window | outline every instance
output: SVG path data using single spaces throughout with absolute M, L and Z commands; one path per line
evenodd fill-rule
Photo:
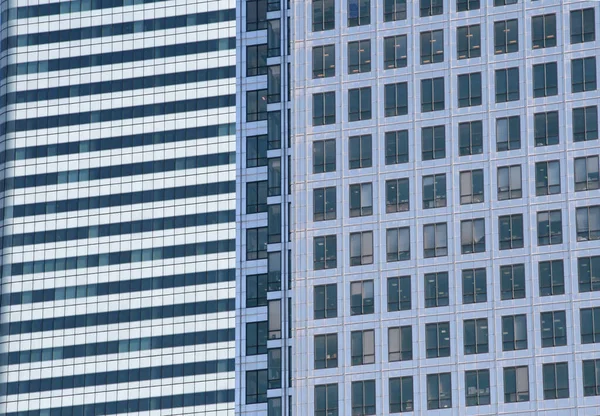
M 588 9 L 574 10 L 570 12 L 570 28 L 571 44 L 590 42 L 595 41 L 595 13 L 594 8 L 586 8 Z
M 504 374 L 504 399 L 505 403 L 525 402 L 529 401 L 529 391 L 528 366 L 519 366 L 517 367 L 505 367 L 503 372 Z
M 337 333 L 318 335 L 314 336 L 314 369 L 336 368 L 338 365 L 338 361 L 337 357 L 338 353 L 338 336 Z
M 281 5 L 281 0 L 268 0 L 268 11 L 280 11 Z
M 496 121 L 496 135 L 497 151 L 501 151 L 516 150 L 521 148 L 520 118 L 520 116 L 513 116 L 509 117 L 499 118 Z
M 575 108 L 573 110 L 572 122 L 573 128 L 573 138 L 574 142 L 594 140 L 598 139 L 598 121 L 597 106 L 587 106 L 589 107 Z
M 495 7 L 507 5 L 516 4 L 518 3 L 518 0 L 494 0 L 494 5 Z
M 502 333 L 503 351 L 511 351 L 527 349 L 527 324 L 526 315 L 522 314 L 523 315 L 506 316 L 502 317 Z
M 246 236 L 246 259 L 248 260 L 267 259 L 267 247 L 268 231 L 267 227 L 261 227 L 259 228 L 251 228 L 247 229 Z
M 427 308 L 434 307 L 449 306 L 449 289 L 448 272 L 438 272 L 436 273 L 427 273 L 424 275 L 425 297 L 425 307 Z
M 314 270 L 319 270 L 335 268 L 337 267 L 337 250 L 336 235 L 328 235 L 330 236 L 314 237 Z
M 569 385 L 568 362 L 563 362 L 559 363 L 543 364 L 543 380 L 544 400 L 551 400 L 569 398 Z
M 511 214 L 513 215 L 501 216 L 499 217 L 500 245 L 500 250 L 510 249 L 523 248 L 524 244 L 523 233 L 523 214 Z
M 420 0 L 420 17 L 432 16 L 437 15 L 441 15 L 443 12 L 443 0 Z
M 600 343 L 600 307 L 596 307 L 594 308 L 583 308 L 580 310 L 581 340 L 581 344 Z
M 558 160 L 552 161 L 536 162 L 536 196 L 540 196 L 558 194 L 561 192 L 560 174 L 560 163 Z
M 335 76 L 335 45 L 325 45 L 321 46 L 313 47 L 312 56 L 313 79 L 331 77 Z
M 534 49 L 552 47 L 556 46 L 556 14 L 545 14 L 547 15 L 533 16 L 532 19 L 532 48 Z
M 281 299 L 274 300 L 268 300 L 268 340 L 278 339 L 282 338 L 281 337 Z
M 600 256 L 593 256 L 591 257 L 582 257 L 578 258 L 578 269 L 579 291 L 581 293 L 585 292 L 600 291 Z
M 281 242 L 281 204 L 268 205 L 268 244 Z
M 387 262 L 404 261 L 410 259 L 410 231 L 409 227 L 401 227 L 399 228 L 391 228 L 386 230 L 386 246 Z
M 460 172 L 460 204 L 470 204 L 484 202 L 484 187 L 483 170 L 481 169 L 469 171 Z
M 267 75 L 267 44 L 261 44 L 259 45 L 251 45 L 247 47 L 247 57 L 246 55 L 247 62 L 246 73 L 247 77 L 262 75 Z
M 399 277 L 391 277 L 387 279 L 387 294 L 388 312 L 402 311 L 411 309 L 411 280 L 410 276 L 401 276 Z
M 525 273 L 523 264 L 517 264 L 513 265 L 500 266 L 501 294 L 501 299 L 504 300 L 520 299 L 525 298 Z
M 249 356 L 263 354 L 267 354 L 267 334 L 268 330 L 267 321 L 260 322 L 251 322 L 246 324 L 246 355 Z
M 444 80 L 443 76 L 438 78 L 428 79 L 421 80 L 421 112 L 427 112 L 444 110 L 445 106 L 444 89 Z
M 464 320 L 464 354 L 475 354 L 488 353 L 489 349 L 488 344 L 488 323 L 487 318 L 480 318 L 478 319 Z
M 274 291 L 281 291 L 281 252 L 279 251 L 268 252 L 267 264 L 268 274 L 268 281 L 267 283 L 269 292 Z
M 583 382 L 584 396 L 600 396 L 600 359 L 595 360 L 583 360 Z
M 335 111 L 335 92 L 328 92 L 324 93 L 319 93 L 313 94 L 313 126 L 319 126 L 323 125 L 334 124 L 336 116 Z
M 563 260 L 552 260 L 550 261 L 543 261 L 539 263 L 538 267 L 540 296 L 548 296 L 561 295 L 565 293 L 564 272 L 564 267 Z
M 446 357 L 450 356 L 450 329 L 449 322 L 442 322 L 440 323 L 434 323 L 426 324 L 426 358 L 432 358 Z
M 518 43 L 518 19 L 511 19 L 504 21 L 499 21 L 494 23 L 494 46 L 495 54 L 500 54 L 516 52 L 519 50 Z
M 373 264 L 373 236 L 371 231 L 364 231 L 366 232 L 350 233 L 350 266 Z
M 557 63 L 555 62 L 533 65 L 533 98 L 553 96 L 558 94 Z
M 281 111 L 271 111 L 267 113 L 268 147 L 269 150 L 277 149 L 281 149 Z
M 282 408 L 281 397 L 271 397 L 273 398 L 268 398 L 267 407 L 267 416 L 282 416 Z
M 398 131 L 385 132 L 385 164 L 388 165 L 408 163 L 409 159 L 408 142 L 408 130 L 402 130 Z
M 458 108 L 481 105 L 482 101 L 481 72 L 459 75 L 458 76 Z
M 559 143 L 559 120 L 558 111 L 547 112 L 534 114 L 534 131 L 535 147 L 554 145 Z
M 562 244 L 562 227 L 561 210 L 553 210 L 549 211 L 542 211 L 537 213 L 537 222 L 538 246 L 558 244 Z
M 391 69 L 407 67 L 407 35 L 397 35 L 384 38 L 384 69 Z
M 354 169 L 372 167 L 372 137 L 369 133 L 368 135 L 355 136 L 349 137 L 349 168 Z
M 318 173 L 334 172 L 336 169 L 336 144 L 335 139 L 330 139 L 326 140 L 321 140 L 313 142 L 313 173 L 317 174 Z
M 476 10 L 480 8 L 480 0 L 456 0 L 457 4 L 457 10 L 458 12 L 465 11 Z
M 268 378 L 267 371 L 266 369 L 262 370 L 246 371 L 246 404 L 267 403 Z
M 444 61 L 444 39 L 443 30 L 435 30 L 433 31 L 421 32 L 420 37 L 421 64 L 428 64 L 442 62 Z
M 480 57 L 481 55 L 481 40 L 480 25 L 475 25 L 457 27 L 457 55 L 458 59 L 466 59 Z
M 403 20 L 407 20 L 407 0 L 384 0 L 384 22 L 396 21 Z
M 267 88 L 268 94 L 267 98 L 269 103 L 277 103 L 281 101 L 281 66 L 279 65 L 268 66 L 268 78 L 267 76 L 268 90 Z
M 466 406 L 471 406 L 490 405 L 490 377 L 489 370 L 484 369 L 482 370 L 477 370 L 465 371 L 465 394 Z
M 366 280 L 364 281 L 351 282 L 350 286 L 351 296 L 351 315 L 361 315 L 374 313 L 374 285 L 373 280 Z
M 412 331 L 411 326 L 404 326 L 400 327 L 392 327 L 388 328 L 388 361 L 391 362 L 412 360 Z
M 515 101 L 520 100 L 519 83 L 519 70 L 516 66 L 515 68 L 501 69 L 495 71 L 496 89 L 496 103 Z
M 328 384 L 326 385 L 315 385 L 314 396 L 314 404 L 315 408 L 314 412 L 314 416 L 338 416 L 338 384 Z
M 272 158 L 268 160 L 267 178 L 268 182 L 268 196 L 277 196 L 281 195 L 281 158 Z
M 402 377 L 389 378 L 389 413 L 410 412 L 414 410 L 413 393 L 413 376 L 404 376 Z
M 581 207 L 576 209 L 577 241 L 591 241 L 600 239 L 600 205 L 593 206 Z
M 313 190 L 313 221 L 331 220 L 336 218 L 336 187 L 328 187 L 326 188 L 317 188 Z
M 554 311 L 550 312 L 545 312 L 541 313 L 541 337 L 542 347 L 554 347 L 567 345 L 566 324 L 566 315 L 565 311 Z
M 462 281 L 463 303 L 465 304 L 480 303 L 487 301 L 487 293 L 486 272 L 485 268 L 479 268 L 477 269 L 466 269 L 462 271 Z
M 372 183 L 363 183 L 361 184 L 356 184 L 350 185 L 350 217 L 367 216 L 372 215 L 373 211 Z
M 587 57 L 589 58 L 573 59 L 572 62 L 571 72 L 572 92 L 575 93 L 596 90 L 596 57 Z
M 444 124 L 439 126 L 423 127 L 421 132 L 422 140 L 422 158 L 425 162 L 427 160 L 442 159 L 446 157 L 445 150 L 445 128 Z
M 251 31 L 262 30 L 267 28 L 267 0 L 246 0 L 246 31 L 251 32 Z
M 433 224 L 424 225 L 424 258 L 447 256 L 448 252 L 447 241 L 447 227 L 446 223 L 439 223 Z
M 371 119 L 371 87 L 363 87 L 365 88 L 348 89 L 349 111 L 349 121 L 354 121 L 367 120 Z
M 465 254 L 485 252 L 486 249 L 485 244 L 485 222 L 483 218 L 479 219 L 471 220 L 465 220 L 461 221 L 461 253 Z
M 518 199 L 522 197 L 522 190 L 521 167 L 520 165 L 514 165 L 512 166 L 498 167 L 498 200 Z
M 312 28 L 313 32 L 323 31 L 330 30 L 335 28 L 335 0 L 312 0 Z
M 368 39 L 348 43 L 348 74 L 371 72 L 371 41 Z
M 320 285 L 314 286 L 314 319 L 324 319 L 337 317 L 337 284 L 328 284 L 326 285 Z
M 267 357 L 268 381 L 268 389 L 276 389 L 281 388 L 281 349 L 279 348 L 273 348 L 268 350 Z
M 423 176 L 423 209 L 428 209 L 442 207 L 446 206 L 446 174 L 437 174 L 435 175 Z
M 376 403 L 375 380 L 368 380 L 366 381 L 354 381 L 351 385 L 351 395 L 352 415 L 355 416 L 376 415 Z
M 452 407 L 452 396 L 451 373 L 442 373 L 438 374 L 427 374 L 427 409 L 432 410 L 450 408 Z
M 599 156 L 589 156 L 587 157 L 575 158 L 574 164 L 575 190 L 576 191 L 592 190 L 599 189 L 600 185 L 599 164 Z
M 348 26 L 350 27 L 366 25 L 370 25 L 370 0 L 348 0 Z
M 460 156 L 468 155 L 483 154 L 482 121 L 473 121 L 469 122 L 459 123 L 458 129 L 459 135 L 459 152 Z
M 407 82 L 399 82 L 401 83 L 386 84 L 384 90 L 384 95 L 385 117 L 399 116 L 408 114 Z
M 388 213 L 409 211 L 410 207 L 409 197 L 410 199 L 409 178 L 404 178 L 402 179 L 395 179 L 386 181 L 386 212 Z
M 281 53 L 281 23 L 279 19 L 268 20 L 267 33 L 268 57 L 278 57 Z
M 375 361 L 375 337 L 374 330 L 366 330 L 362 331 L 351 331 L 351 365 L 360 365 L 373 364 Z
M 267 119 L 267 90 L 265 89 L 263 90 L 247 91 L 246 110 L 246 121 L 249 122 L 265 120 Z
M 259 136 L 248 136 L 246 140 L 246 166 L 247 168 L 266 166 L 267 164 L 267 135 L 261 135 Z
M 259 274 L 257 275 L 246 275 L 246 307 L 250 308 L 254 307 L 267 306 L 267 274 Z

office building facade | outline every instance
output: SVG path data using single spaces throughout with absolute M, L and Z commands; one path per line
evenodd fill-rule
M 2 247 L 0 330 L 0 413 L 15 416 L 145 413 L 221 415 L 234 413 L 235 325 L 235 2 L 229 0 L 169 1 L 114 0 L 53 2 L 9 0 L 1 3 L 0 107 Z

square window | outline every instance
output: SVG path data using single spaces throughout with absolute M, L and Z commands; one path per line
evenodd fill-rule
M 420 0 L 420 17 L 425 17 L 430 16 L 441 15 L 443 12 L 443 0 Z
M 348 26 L 351 27 L 366 25 L 370 25 L 370 0 L 348 0 Z
M 595 13 L 594 8 L 586 8 L 588 9 L 574 10 L 570 11 L 570 30 L 571 44 L 582 43 L 595 41 Z
M 384 0 L 384 22 L 407 20 L 407 0 Z

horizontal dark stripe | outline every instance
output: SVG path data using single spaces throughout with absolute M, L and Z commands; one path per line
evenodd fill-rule
M 230 123 L 180 129 L 103 138 L 25 147 L 7 150 L 0 152 L 0 163 L 5 163 L 10 161 L 85 153 L 151 145 L 226 136 L 235 134 L 235 123 Z
M 61 330 L 122 323 L 137 322 L 155 319 L 164 319 L 231 311 L 235 310 L 235 299 L 230 299 L 213 300 L 191 303 L 184 303 L 172 305 L 148 307 L 133 309 L 128 309 L 105 312 L 84 314 L 13 322 L 0 324 L 0 336 Z
M 132 91 L 147 88 L 153 88 L 197 82 L 201 82 L 231 78 L 235 78 L 235 66 L 226 66 L 206 69 L 149 76 L 114 80 L 47 88 L 10 92 L 0 97 L 0 108 L 10 105 L 31 102 L 70 98 L 115 92 Z
M 231 222 L 235 222 L 235 210 L 221 211 L 150 219 L 98 225 L 39 231 L 21 234 L 6 235 L 0 241 L 0 249 L 27 245 L 52 243 L 92 238 L 98 238 L 119 235 L 177 229 L 188 227 L 203 226 Z
M 167 159 L 118 165 L 110 165 L 92 168 L 13 177 L 0 180 L 0 192 L 31 187 L 59 185 L 69 183 L 117 178 L 140 175 L 170 172 L 182 170 L 204 168 L 231 164 L 235 164 L 235 152 L 227 152 L 204 155 Z
M 5 219 L 13 217 L 20 217 L 69 212 L 81 210 L 95 209 L 152 202 L 176 200 L 181 199 L 208 196 L 235 192 L 235 181 L 226 181 L 222 182 L 183 186 L 172 188 L 158 189 L 100 196 L 62 200 L 49 202 L 34 203 L 11 206 L 4 209 L 4 215 L 0 217 Z
M 85 68 L 96 66 L 127 63 L 153 59 L 167 58 L 195 54 L 235 49 L 236 43 L 235 37 L 224 38 L 162 46 L 151 47 L 129 50 L 71 57 L 11 64 L 5 66 L 0 69 L 0 75 L 3 80 L 12 76 Z
M 221 10 L 151 19 L 138 20 L 130 22 L 91 26 L 78 28 L 35 33 L 13 36 L 3 39 L 0 43 L 0 48 L 4 51 L 12 48 L 50 44 L 59 42 L 76 41 L 96 38 L 140 33 L 208 24 L 235 20 L 235 9 Z
M 139 399 L 133 399 L 101 403 L 89 404 L 66 407 L 53 408 L 38 410 L 26 410 L 7 413 L 6 416 L 81 416 L 106 415 L 128 413 L 146 412 L 154 410 L 178 408 L 179 407 L 200 406 L 221 403 L 233 403 L 235 400 L 234 389 L 206 392 L 190 393 L 168 396 L 164 396 Z
M 2 277 L 71 270 L 93 267 L 99 267 L 150 261 L 211 254 L 235 251 L 235 239 L 229 239 L 198 243 L 184 244 L 116 252 L 51 259 L 8 264 L 2 266 Z
M 16 351 L 0 354 L 0 365 L 4 366 L 56 360 L 61 360 L 102 355 L 143 351 L 166 348 L 172 348 L 222 342 L 235 341 L 235 328 L 225 329 L 182 333 L 148 337 L 72 345 L 71 346 L 51 347 L 39 349 Z
M 40 129 L 46 129 L 93 123 L 114 121 L 194 111 L 198 111 L 235 106 L 235 94 L 218 96 L 151 104 L 84 112 L 24 119 L 13 120 L 0 124 L 0 135 L 8 133 Z
M 199 375 L 212 374 L 222 372 L 230 372 L 235 371 L 235 359 L 230 359 L 205 361 L 149 367 L 93 373 L 89 373 L 67 376 L 25 380 L 0 384 L 0 396 L 32 393 L 56 390 L 69 389 L 133 382 Z

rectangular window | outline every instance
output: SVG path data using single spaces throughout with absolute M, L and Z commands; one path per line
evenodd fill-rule
M 564 268 L 563 260 L 553 260 L 549 261 L 541 261 L 538 266 L 539 284 L 540 296 L 548 296 L 561 295 L 565 293 Z
M 326 140 L 320 140 L 313 142 L 313 173 L 315 174 L 319 173 L 334 172 L 336 169 L 336 143 L 335 139 L 330 139 Z
M 351 395 L 352 415 L 357 416 L 376 415 L 376 401 L 375 380 L 368 380 L 366 381 L 354 381 L 351 385 Z
M 314 369 L 336 368 L 338 365 L 338 336 L 336 332 L 331 334 L 317 335 L 314 338 Z
M 371 87 L 366 87 L 362 88 L 350 89 L 348 91 L 348 113 L 349 121 L 358 121 L 371 119 Z
M 372 231 L 364 231 L 366 232 L 350 233 L 350 266 L 373 264 L 373 235 Z
M 572 92 L 574 93 L 590 91 L 596 90 L 596 57 L 587 57 L 589 58 L 573 59 L 572 61 L 571 72 Z
M 384 0 L 384 22 L 407 20 L 407 0 Z
M 267 32 L 268 57 L 276 57 L 281 55 L 281 21 L 278 19 L 268 20 Z
M 442 62 L 444 61 L 444 39 L 443 30 L 435 30 L 433 31 L 421 32 L 420 37 L 421 64 L 428 64 Z
M 384 38 L 384 69 L 394 69 L 407 67 L 407 57 L 408 53 L 407 48 L 407 35 L 398 35 Z
M 581 207 L 576 209 L 576 217 L 577 241 L 591 241 L 600 239 L 600 205 L 593 206 Z
M 408 99 L 407 82 L 399 82 L 401 83 L 386 84 L 384 88 L 384 95 L 385 117 L 390 117 L 404 115 L 408 115 Z
M 277 299 L 268 301 L 268 340 L 281 339 L 281 327 L 282 323 L 281 314 L 281 299 Z
M 438 77 L 440 78 L 426 79 L 421 80 L 421 112 L 427 112 L 444 110 L 445 106 L 444 87 L 444 77 Z
M 266 368 L 265 370 L 246 371 L 246 404 L 267 403 L 268 377 Z
M 337 317 L 337 284 L 318 285 L 314 286 L 314 319 L 325 319 Z
M 328 384 L 326 385 L 315 385 L 314 394 L 314 416 L 338 416 L 338 384 Z
M 497 150 L 498 152 L 503 151 L 516 150 L 521 148 L 520 116 L 512 116 L 508 117 L 498 118 L 496 121 L 496 138 Z
M 578 269 L 579 291 L 580 293 L 596 291 L 600 291 L 600 256 L 592 256 L 590 257 L 582 257 L 578 258 Z
M 268 103 L 277 103 L 281 101 L 281 65 L 273 65 L 268 67 L 267 85 L 268 97 Z
M 267 28 L 267 0 L 246 0 L 246 31 L 249 32 L 258 30 L 262 30 Z
M 349 186 L 350 200 L 350 217 L 355 217 L 372 215 L 373 211 L 372 183 L 363 183 L 361 184 L 353 184 Z
M 484 369 L 482 370 L 477 370 L 465 371 L 465 394 L 466 406 L 471 406 L 490 405 L 490 377 L 489 370 Z
M 448 306 L 449 304 L 449 287 L 448 272 L 438 272 L 436 273 L 425 273 L 424 278 L 425 306 L 426 308 Z
M 512 265 L 500 266 L 501 294 L 501 300 L 512 300 L 525 298 L 525 270 L 523 264 L 516 264 Z
M 268 324 L 266 320 L 261 322 L 251 322 L 246 324 L 246 355 L 250 356 L 262 354 L 267 354 L 267 340 Z
M 256 275 L 246 275 L 246 307 L 250 308 L 254 307 L 267 306 L 267 274 L 258 274 Z
M 483 170 L 481 169 L 469 171 L 460 172 L 460 204 L 471 204 L 484 202 L 484 185 Z
M 386 256 L 387 262 L 405 261 L 410 259 L 410 227 L 400 227 L 398 228 L 388 228 L 386 231 Z
M 549 211 L 542 211 L 537 213 L 537 222 L 538 246 L 560 244 L 563 242 L 562 235 L 562 227 L 561 210 L 553 210 Z
M 523 228 L 523 214 L 511 214 L 513 215 L 501 216 L 499 218 L 499 228 L 500 234 L 499 236 L 500 250 L 522 248 L 524 247 Z
M 267 407 L 267 416 L 282 416 L 282 401 L 281 397 L 271 397 L 273 398 L 268 398 Z
M 518 0 L 494 0 L 494 5 L 495 7 L 509 5 L 518 3 Z
M 266 259 L 267 255 L 268 227 L 260 227 L 258 228 L 251 228 L 247 229 L 246 234 L 246 260 L 251 260 Z
M 465 11 L 476 10 L 480 8 L 480 0 L 456 0 L 457 6 L 457 10 L 458 12 Z
M 467 304 L 487 302 L 487 293 L 486 270 L 485 268 L 480 268 L 476 269 L 466 269 L 462 271 L 462 282 L 463 304 Z
M 450 356 L 450 329 L 449 322 L 443 322 L 437 323 L 426 324 L 426 354 L 427 358 L 433 358 L 446 357 Z
M 532 48 L 535 49 L 551 47 L 556 47 L 556 14 L 545 14 L 547 15 L 533 16 L 532 19 Z
M 349 149 L 349 168 L 352 169 L 366 168 L 372 166 L 372 136 L 369 134 L 366 135 L 356 136 L 351 136 L 348 141 Z
M 281 149 L 281 111 L 271 111 L 267 113 L 268 149 L 270 150 L 277 149 Z
M 249 214 L 267 212 L 267 181 L 259 181 L 257 182 L 248 182 L 246 189 L 246 213 Z
M 560 174 L 560 162 L 557 160 L 553 161 L 536 162 L 535 166 L 536 174 L 536 196 L 540 196 L 558 194 L 561 192 Z
M 557 63 L 555 62 L 533 65 L 533 98 L 554 96 L 558 94 L 558 86 Z
M 335 268 L 337 267 L 337 250 L 336 235 L 328 235 L 330 236 L 314 237 L 314 270 L 319 270 Z
M 268 291 L 281 291 L 281 252 L 279 251 L 268 252 L 267 264 L 268 274 Z
M 574 108 L 572 114 L 573 136 L 574 143 L 575 142 L 594 140 L 598 139 L 598 115 L 597 106 L 587 106 L 589 107 Z
M 402 377 L 389 378 L 389 409 L 390 413 L 407 412 L 411 412 L 414 410 L 413 391 L 413 376 L 404 376 Z
M 268 205 L 268 244 L 277 243 L 281 242 L 281 204 Z
M 321 46 L 317 46 L 312 48 L 312 57 L 313 79 L 331 77 L 335 76 L 335 45 L 325 45 Z
M 373 364 L 375 361 L 375 337 L 374 330 L 366 330 L 362 331 L 351 331 L 351 365 L 360 365 Z
M 268 196 L 277 196 L 281 195 L 281 158 L 269 158 L 268 161 L 267 177 L 268 183 Z
M 446 174 L 437 174 L 435 175 L 423 176 L 423 209 L 429 209 L 442 207 L 446 206 Z
M 485 252 L 486 248 L 485 243 L 485 221 L 482 217 L 482 219 L 466 220 L 461 221 L 461 253 L 465 254 Z
M 443 0 L 420 0 L 420 17 L 440 15 L 443 13 Z
M 370 0 L 348 0 L 348 26 L 351 27 L 366 25 L 370 25 Z
M 526 315 L 522 314 L 523 315 L 506 316 L 502 317 L 502 333 L 503 351 L 511 351 L 527 349 L 527 322 Z
M 409 159 L 408 140 L 408 130 L 402 130 L 398 131 L 385 132 L 385 164 L 388 165 L 408 163 Z
M 518 52 L 519 48 L 518 43 L 518 19 L 510 19 L 510 20 L 494 22 L 494 46 L 495 54 L 500 54 Z
M 387 279 L 387 304 L 388 312 L 402 311 L 411 309 L 411 280 L 410 276 L 401 276 L 399 277 L 391 277 Z
M 464 355 L 475 354 L 489 353 L 488 336 L 488 322 L 487 318 L 464 320 L 464 331 L 463 335 L 464 349 Z
M 313 221 L 318 221 L 331 220 L 336 218 L 336 186 L 323 188 L 317 188 L 313 190 Z
M 551 400 L 569 398 L 569 385 L 568 362 L 562 362 L 560 363 L 556 363 L 544 364 L 542 369 L 543 377 L 544 400 Z
M 366 280 L 364 281 L 351 282 L 350 286 L 351 304 L 351 315 L 362 315 L 374 313 L 374 284 L 373 280 Z
M 566 322 L 566 315 L 565 311 L 553 311 L 551 312 L 545 312 L 541 313 L 541 338 L 542 348 L 551 347 L 563 346 L 567 345 Z
M 447 223 L 438 223 L 436 224 L 432 224 L 424 225 L 424 257 L 426 258 L 448 256 L 447 234 Z
M 348 43 L 348 74 L 371 72 L 371 42 L 368 38 L 367 40 L 354 41 Z
M 599 189 L 600 185 L 600 174 L 599 176 L 600 165 L 598 156 L 589 156 L 587 157 L 575 158 L 574 165 L 575 191 L 582 191 Z
M 247 91 L 246 108 L 246 121 L 249 122 L 265 120 L 267 119 L 267 89 L 262 89 L 264 90 Z
M 246 60 L 247 58 L 246 75 L 248 77 L 263 75 L 267 74 L 267 44 L 260 44 L 258 45 L 251 45 L 247 47 Z
M 595 41 L 595 13 L 594 8 L 586 8 L 588 9 L 574 10 L 570 11 L 570 30 L 571 44 L 582 43 Z
M 522 190 L 521 165 L 514 165 L 512 166 L 498 167 L 498 200 L 518 199 L 522 197 Z
M 386 181 L 386 213 L 401 212 L 405 212 L 410 210 L 410 204 L 409 200 L 410 196 L 409 180 L 407 177 L 402 179 L 394 179 Z
M 268 379 L 268 389 L 277 389 L 281 388 L 281 375 L 282 371 L 281 364 L 281 348 L 273 348 L 268 350 L 267 357 Z
M 506 102 L 517 101 L 520 99 L 519 84 L 519 68 L 515 67 L 516 68 L 500 69 L 495 71 L 495 88 L 496 86 L 495 97 L 496 103 L 501 103 Z
M 427 409 L 430 410 L 452 408 L 452 396 L 451 373 L 442 373 L 438 374 L 427 374 Z
M 504 402 L 508 403 L 525 402 L 529 401 L 529 391 L 528 366 L 519 366 L 517 367 L 505 367 L 503 372 L 504 374 Z
M 559 118 L 558 111 L 549 111 L 551 112 L 538 113 L 534 114 L 534 136 L 535 146 L 547 146 L 559 144 Z
M 269 11 L 279 11 L 281 7 L 281 0 L 268 0 L 268 4 L 267 9 Z
M 246 167 L 248 168 L 266 166 L 267 164 L 267 160 L 268 140 L 266 135 L 261 135 L 257 136 L 248 136 L 246 140 Z
M 411 326 L 404 326 L 400 327 L 392 327 L 388 328 L 388 361 L 391 362 L 412 360 L 412 330 Z
M 581 339 L 581 343 L 583 344 L 600 343 L 600 307 L 593 308 L 582 308 L 580 311 Z
M 323 125 L 334 124 L 336 116 L 335 103 L 335 92 L 328 92 L 324 93 L 319 93 L 313 94 L 313 126 L 319 126 Z
M 427 160 L 442 159 L 446 157 L 445 146 L 445 128 L 444 124 L 439 126 L 423 127 L 421 131 L 422 141 L 422 158 L 425 162 Z
M 473 106 L 477 106 L 481 105 L 482 101 L 481 72 L 458 75 L 458 104 L 459 108 Z
M 473 121 L 469 122 L 459 123 L 458 127 L 459 143 L 459 152 L 460 156 L 482 154 L 483 152 L 483 142 L 482 121 Z
M 457 27 L 457 55 L 458 59 L 466 59 L 480 57 L 481 55 L 481 33 L 480 24 L 475 25 Z

